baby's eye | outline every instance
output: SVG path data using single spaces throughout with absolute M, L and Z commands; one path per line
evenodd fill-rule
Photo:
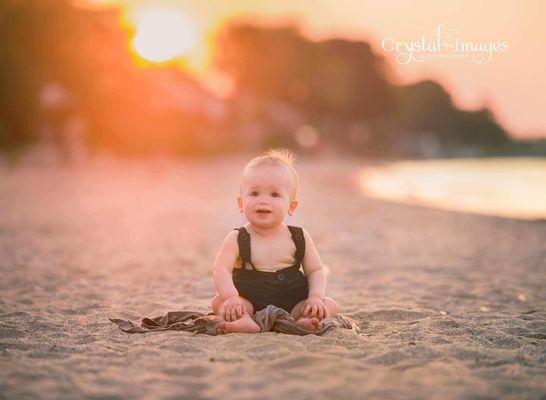
M 274 192 L 270 195 L 272 195 L 272 197 L 280 197 L 280 194 L 276 192 Z
M 250 194 L 250 196 L 255 197 L 259 195 L 260 194 L 256 191 L 252 191 Z

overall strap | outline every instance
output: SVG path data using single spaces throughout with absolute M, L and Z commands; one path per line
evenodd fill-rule
M 305 253 L 305 240 L 302 227 L 288 226 L 291 233 L 291 235 L 296 247 L 295 260 L 295 265 L 300 266 L 303 260 Z
M 238 241 L 239 252 L 242 262 L 242 269 L 247 270 L 249 269 L 256 270 L 251 260 L 250 234 L 248 232 L 244 227 L 239 228 L 235 229 L 239 231 L 237 242 Z M 250 264 L 251 268 L 248 267 L 248 264 Z

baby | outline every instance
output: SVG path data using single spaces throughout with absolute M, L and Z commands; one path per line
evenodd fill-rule
M 293 154 L 286 149 L 269 151 L 251 160 L 243 170 L 237 204 L 248 223 L 227 235 L 215 260 L 213 275 L 214 283 L 218 294 L 212 299 L 212 308 L 219 321 L 218 330 L 220 334 L 236 332 L 256 333 L 261 330 L 250 316 L 263 309 L 270 303 L 291 313 L 297 324 L 311 330 L 321 329 L 321 319 L 336 315 L 339 311 L 337 303 L 331 298 L 325 297 L 326 277 L 320 257 L 309 234 L 301 228 L 285 225 L 284 220 L 289 215 L 293 215 L 298 205 L 297 198 L 298 178 L 293 166 Z M 299 269 L 302 264 L 304 273 Z

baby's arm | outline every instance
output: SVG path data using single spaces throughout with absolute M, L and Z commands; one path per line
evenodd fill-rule
M 235 262 L 239 254 L 238 243 L 237 244 L 238 231 L 231 231 L 226 237 L 215 259 L 213 270 L 213 278 L 216 290 L 220 295 L 223 301 L 232 296 L 238 296 L 239 294 L 233 283 L 232 273 Z
M 216 257 L 213 270 L 213 278 L 216 289 L 218 292 L 223 305 L 221 308 L 214 311 L 223 314 L 219 316 L 228 321 L 234 321 L 243 316 L 248 311 L 243 300 L 240 296 L 234 284 L 232 275 L 234 264 L 239 254 L 239 250 L 237 241 L 238 231 L 232 231 L 225 239 Z
M 303 268 L 308 279 L 309 289 L 308 299 L 302 309 L 303 316 L 317 316 L 321 319 L 326 315 L 327 311 L 322 300 L 324 300 L 326 288 L 326 274 L 320 257 L 313 241 L 309 234 L 303 229 L 306 247 L 303 262 Z

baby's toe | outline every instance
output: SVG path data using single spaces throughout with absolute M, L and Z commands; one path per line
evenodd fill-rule
M 224 322 L 222 322 L 217 325 L 216 330 L 218 334 L 223 334 L 225 333 L 225 329 L 226 323 Z

